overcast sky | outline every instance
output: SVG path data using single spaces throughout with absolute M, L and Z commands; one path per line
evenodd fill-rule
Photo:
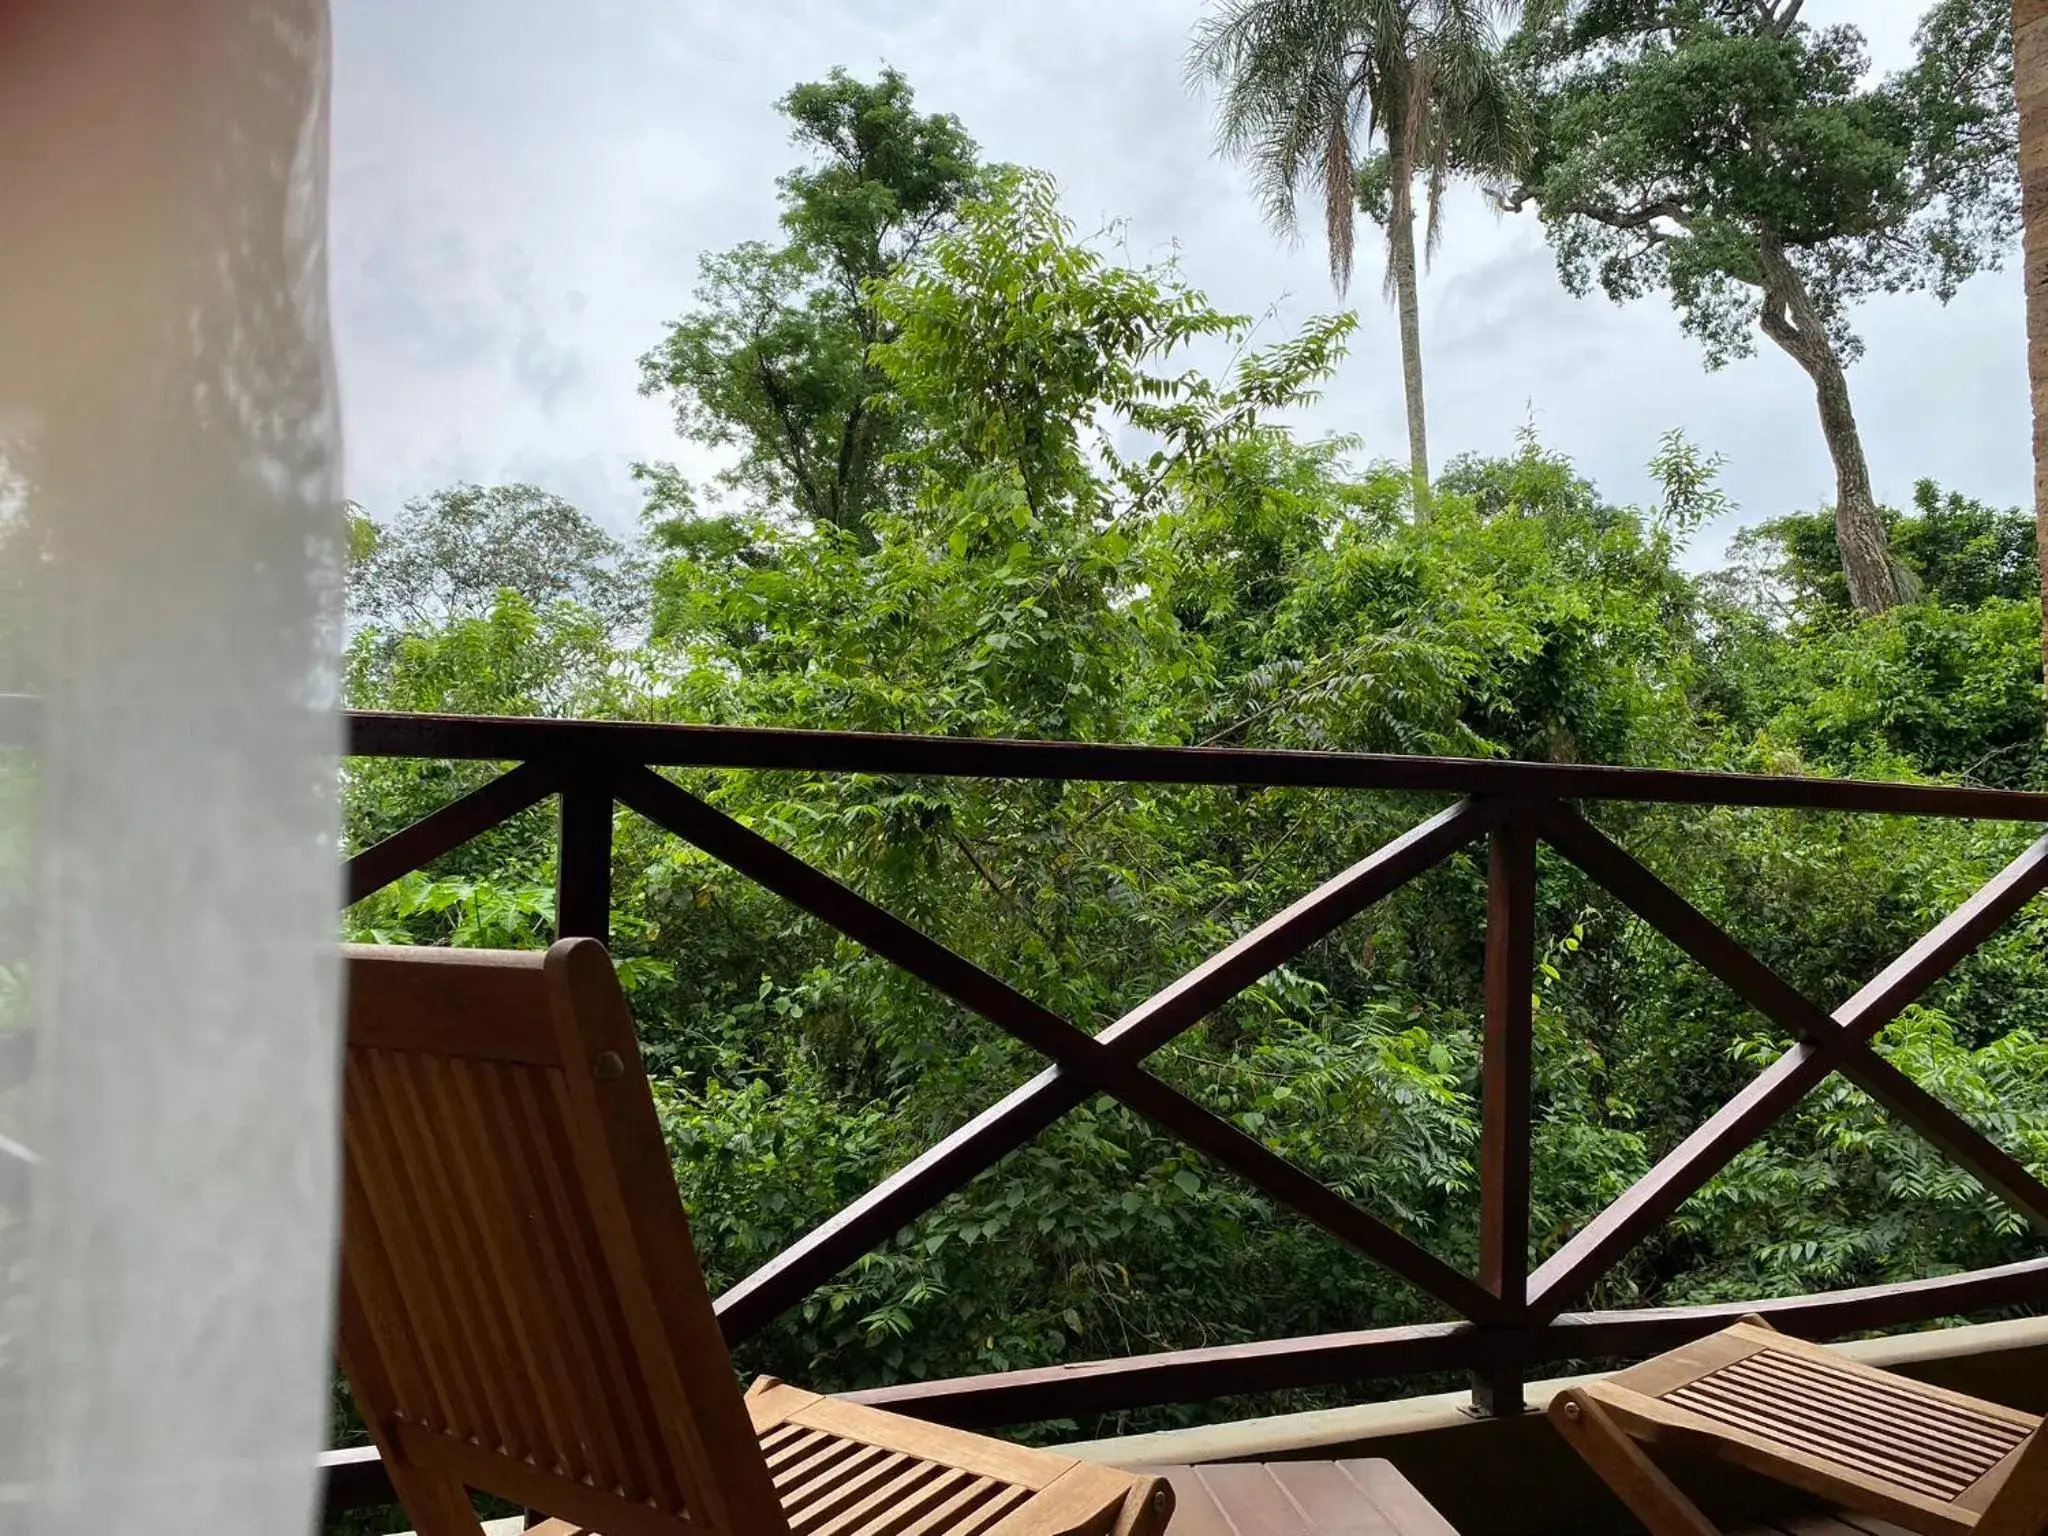
M 337 0 L 331 261 L 351 492 L 377 514 L 453 480 L 535 480 L 626 532 L 638 514 L 630 462 L 671 458 L 706 467 L 674 434 L 664 405 L 637 397 L 635 360 L 688 303 L 699 253 L 775 233 L 774 178 L 794 160 L 775 98 L 838 63 L 868 75 L 886 61 L 907 73 L 924 109 L 956 112 L 990 157 L 1051 171 L 1083 228 L 1123 219 L 1134 257 L 1172 255 L 1220 307 L 1264 316 L 1268 337 L 1336 304 L 1316 240 L 1290 249 L 1262 227 L 1240 172 L 1211 156 L 1206 104 L 1182 87 L 1179 61 L 1199 0 L 524 0 Z M 1712 375 L 1659 301 L 1624 307 L 1566 296 L 1533 218 L 1500 220 L 1467 196 L 1450 210 L 1443 250 L 1422 291 L 1433 457 L 1506 450 L 1525 420 L 1619 501 L 1648 496 L 1644 465 L 1662 432 L 1676 425 L 1728 460 L 1725 481 L 1747 522 L 1830 499 L 1833 480 L 1805 376 L 1774 348 Z M 1946 310 L 1927 297 L 1875 301 L 1860 315 L 1869 351 L 1850 379 L 1880 498 L 1901 503 L 1921 475 L 2004 505 L 2030 496 L 2022 289 L 2015 267 L 1972 283 Z M 1396 327 L 1380 296 L 1378 255 L 1366 240 L 1353 296 L 1363 321 L 1350 359 L 1305 428 L 1362 434 L 1372 454 L 1404 455 Z M 1857 19 L 1881 68 L 1903 63 L 1922 0 L 1813 0 L 1816 20 Z M 1693 560 L 1711 561 L 1730 529 L 1703 533 Z

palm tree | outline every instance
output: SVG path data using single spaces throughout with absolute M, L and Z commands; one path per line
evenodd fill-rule
M 2043 601 L 2043 680 L 2048 683 L 2048 290 L 2044 290 L 2044 275 L 2048 275 L 2048 0 L 2013 0 L 2012 12 L 2014 68 L 2018 110 L 2029 372 L 2032 389 L 2037 545 L 2045 554 L 2040 563 Z
M 1312 189 L 1323 207 L 1333 285 L 1344 294 L 1353 270 L 1355 217 L 1361 206 L 1386 232 L 1386 284 L 1399 318 L 1411 466 L 1418 519 L 1428 512 L 1429 468 L 1418 306 L 1414 192 L 1418 176 L 1425 182 L 1426 252 L 1433 253 L 1439 240 L 1441 196 L 1453 175 L 1511 176 L 1526 152 L 1531 129 L 1523 98 L 1500 56 L 1495 28 L 1520 8 L 1511 0 L 1222 0 L 1196 27 L 1188 58 L 1189 80 L 1213 82 L 1220 90 L 1217 136 L 1220 151 L 1249 163 L 1268 222 L 1289 237 L 1299 230 L 1298 193 Z M 1377 141 L 1383 148 L 1362 162 L 1359 153 Z

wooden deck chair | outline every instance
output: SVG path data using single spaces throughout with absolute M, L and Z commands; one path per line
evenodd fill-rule
M 622 993 L 602 945 L 571 939 L 542 954 L 383 948 L 348 949 L 343 1256 L 338 1332 L 342 1365 L 398 1495 L 422 1536 L 479 1536 L 468 1489 L 497 1495 L 551 1515 L 556 1532 L 582 1527 L 627 1536 L 1157 1536 L 1172 1512 L 1166 1482 L 899 1417 L 764 1380 L 743 1399 L 699 1269 Z
M 1680 1446 L 1747 1467 L 1853 1512 L 1933 1536 L 2041 1536 L 2048 1528 L 2048 1437 L 2037 1417 L 1855 1363 L 1825 1348 L 1778 1333 L 1754 1315 L 1715 1335 L 1590 1385 L 1561 1392 L 1548 1410 L 1554 1425 L 1655 1536 L 1717 1536 L 1716 1528 L 1635 1442 Z

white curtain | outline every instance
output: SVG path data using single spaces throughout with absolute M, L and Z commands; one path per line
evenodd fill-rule
M 0 1533 L 304 1532 L 314 1519 L 313 1462 L 328 1429 L 329 1314 L 335 1238 L 337 1074 L 335 667 L 341 600 L 339 454 L 323 266 L 328 35 L 326 0 L 0 0 L 0 693 L 39 695 L 39 706 L 0 705 L 0 854 Z

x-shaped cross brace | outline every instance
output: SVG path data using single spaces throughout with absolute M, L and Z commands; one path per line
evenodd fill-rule
M 1503 814 L 1493 803 L 1464 801 L 1379 850 L 1250 932 L 1094 1037 L 644 766 L 616 769 L 611 786 L 621 802 L 909 972 L 1052 1060 L 1055 1064 L 975 1118 L 720 1297 L 717 1308 L 729 1341 L 747 1338 L 857 1257 L 962 1187 L 1092 1094 L 1107 1093 L 1465 1317 L 1484 1322 L 1496 1316 L 1500 1302 L 1480 1285 L 1236 1127 L 1145 1070 L 1141 1060 L 1336 927 L 1490 830 Z
M 1796 1043 L 1624 1194 L 1552 1255 L 1531 1277 L 1530 1322 L 1548 1322 L 1576 1300 L 1622 1255 L 1826 1077 L 1837 1070 L 2043 1226 L 2048 1228 L 2048 1189 L 2012 1157 L 1870 1049 L 1873 1037 L 2048 884 L 2048 838 L 2040 839 L 1831 1015 L 1819 1008 L 1567 805 L 1553 802 L 1542 811 L 1542 836 L 1764 1016 L 1796 1038 Z

